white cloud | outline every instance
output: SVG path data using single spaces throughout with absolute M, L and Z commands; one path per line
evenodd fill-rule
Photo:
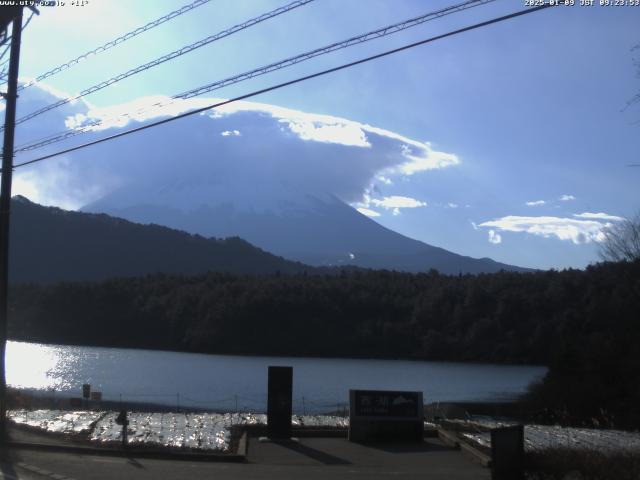
M 470 220 L 471 226 L 472 226 L 474 230 L 478 230 L 479 229 L 478 225 L 475 222 L 471 221 Z
M 449 202 L 447 205 L 447 207 L 452 208 L 458 208 L 459 206 L 459 205 L 455 203 Z
M 79 208 L 85 204 L 96 200 L 103 196 L 107 190 L 117 187 L 119 183 L 114 177 L 89 168 L 85 172 L 85 182 L 75 182 L 77 169 L 65 156 L 42 164 L 37 170 L 29 170 L 19 169 L 14 175 L 12 190 L 12 195 L 22 195 L 37 203 L 45 205 L 53 205 L 72 210 Z
M 231 104 L 92 148 L 70 153 L 66 157 L 73 166 L 65 183 L 69 190 L 63 191 L 43 176 L 55 174 L 52 170 L 33 167 L 33 177 L 22 179 L 22 189 L 40 202 L 56 205 L 76 205 L 95 200 L 87 192 L 86 172 L 97 172 L 90 187 L 106 196 L 113 191 L 113 178 L 132 190 L 136 184 L 157 185 L 159 189 L 180 182 L 194 187 L 217 184 L 250 189 L 250 185 L 279 182 L 309 193 L 327 192 L 357 207 L 368 208 L 377 204 L 362 201 L 364 195 L 377 181 L 389 186 L 397 178 L 458 164 L 460 159 L 454 154 L 435 150 L 429 143 L 412 139 L 388 130 L 334 116 L 316 114 L 262 103 L 236 102 Z M 55 114 L 43 116 L 41 121 L 27 124 L 17 132 L 17 145 L 65 129 L 85 128 L 99 120 L 105 120 L 103 124 L 90 127 L 82 141 L 91 141 L 108 129 L 118 130 L 127 127 L 136 127 L 148 121 L 169 117 L 215 103 L 216 98 L 198 98 L 176 101 L 157 95 L 137 99 L 128 103 L 97 108 L 83 101 L 57 109 Z M 67 97 L 61 92 L 47 90 L 40 84 L 24 91 L 21 100 L 26 111 L 32 111 L 56 100 L 57 96 Z M 390 210 L 426 206 L 418 201 L 385 206 L 389 200 L 381 199 L 382 207 Z M 176 175 L 175 158 L 184 158 L 184 173 Z M 242 136 L 243 142 L 229 142 L 227 137 Z M 19 153 L 18 161 L 29 159 L 29 154 Z M 237 190 L 240 197 L 245 190 Z M 100 181 L 101 174 L 107 181 Z
M 269 104 L 240 101 L 219 107 L 206 113 L 210 118 L 219 118 L 243 112 L 259 112 L 267 114 L 276 119 L 303 140 L 366 148 L 374 147 L 370 134 L 398 142 L 402 161 L 386 170 L 387 175 L 395 174 L 410 175 L 429 170 L 449 167 L 461 163 L 455 154 L 433 150 L 429 142 L 420 142 L 391 131 L 335 116 L 310 113 Z M 104 108 L 91 108 L 84 121 L 103 120 L 103 125 L 94 127 L 95 130 L 125 126 L 131 121 L 144 121 L 166 116 L 173 116 L 224 100 L 216 98 L 196 98 L 185 100 L 174 100 L 161 96 L 147 96 L 127 103 Z M 129 112 L 128 116 L 121 116 L 125 112 Z M 76 121 L 75 126 L 81 126 Z
M 215 114 L 225 116 L 241 112 L 256 111 L 268 114 L 288 127 L 290 131 L 296 133 L 300 139 L 324 143 L 332 143 L 349 146 L 368 148 L 372 146 L 367 136 L 368 126 L 357 122 L 334 116 L 310 113 L 269 104 L 249 102 L 235 102 L 216 109 Z M 201 99 L 206 104 L 214 103 L 220 99 Z M 386 137 L 389 132 L 381 130 Z
M 561 201 L 570 201 L 575 200 L 576 197 L 572 195 L 568 194 L 564 194 L 559 197 L 560 202 Z
M 601 213 L 583 212 L 585 213 L 575 214 L 573 216 L 578 218 L 593 219 L 605 220 L 616 221 L 621 221 L 626 220 L 622 217 L 616 216 L 600 212 Z
M 396 216 L 401 214 L 401 209 L 406 208 L 417 208 L 427 206 L 427 203 L 410 197 L 396 195 L 383 197 L 383 199 L 371 198 L 369 189 L 362 195 L 362 201 L 353 203 L 352 206 L 365 215 L 372 217 L 375 216 L 380 216 L 380 213 L 368 208 L 372 205 L 383 208 L 387 210 L 391 210 L 392 215 Z
M 293 132 L 298 134 L 299 137 L 304 140 L 329 143 L 335 143 L 343 145 L 361 147 L 371 147 L 364 130 L 355 122 L 345 122 L 323 123 L 319 121 L 308 120 L 299 116 L 296 118 L 281 119 L 280 121 L 288 124 L 289 129 Z
M 83 115 L 84 119 L 80 122 L 72 122 L 67 124 L 67 128 L 81 128 L 96 122 L 101 123 L 87 128 L 91 131 L 100 131 L 112 128 L 122 128 L 128 126 L 130 122 L 142 122 L 159 117 L 174 116 L 206 104 L 191 102 L 180 102 L 176 103 L 167 96 L 155 95 L 138 98 L 126 103 L 102 107 L 91 106 Z
M 427 203 L 409 197 L 401 196 L 389 196 L 382 199 L 371 199 L 370 203 L 376 206 L 388 209 L 413 208 L 417 208 L 427 206 Z
M 12 186 L 12 195 L 21 195 L 28 198 L 32 201 L 40 203 L 40 198 L 38 186 L 29 178 L 29 175 L 24 175 L 16 174 L 13 179 Z
M 529 206 L 536 206 L 543 205 L 547 202 L 544 200 L 538 200 L 536 201 L 530 201 L 526 202 L 526 205 Z
M 227 130 L 220 133 L 223 136 L 241 136 L 241 132 L 238 130 Z
M 46 83 L 41 82 L 37 82 L 33 84 L 33 88 L 37 88 L 52 96 L 57 100 L 65 99 L 73 96 L 73 94 L 60 90 Z M 19 76 L 19 83 L 24 84 L 33 82 L 36 79 L 32 77 Z M 83 99 L 74 100 L 69 103 L 74 103 L 80 101 L 89 105 L 91 105 Z
M 604 223 L 593 220 L 579 220 L 572 218 L 566 218 L 547 216 L 534 217 L 516 216 L 506 216 L 495 220 L 484 222 L 479 225 L 481 227 L 488 227 L 495 228 L 502 231 L 519 232 L 525 232 L 534 235 L 541 236 L 546 238 L 555 237 L 561 240 L 570 241 L 576 244 L 595 242 L 600 242 L 604 240 L 603 229 L 611 226 L 611 223 Z
M 402 150 L 402 154 L 407 160 L 406 162 L 395 169 L 395 171 L 408 175 L 427 170 L 444 168 L 461 163 L 456 155 L 443 152 L 437 152 L 431 149 L 430 143 L 422 144 L 414 145 L 414 149 L 410 144 L 401 146 Z
M 381 215 L 380 213 L 370 209 L 363 207 L 359 207 L 355 209 L 362 214 L 367 216 L 370 217 L 378 217 Z
M 496 233 L 492 228 L 488 233 L 488 241 L 493 244 L 499 244 L 502 242 L 502 238 L 500 234 Z

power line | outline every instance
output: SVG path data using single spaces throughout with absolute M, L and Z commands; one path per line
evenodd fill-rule
M 31 21 L 36 12 L 32 11 L 29 17 L 23 26 L 22 29 L 24 31 Z
M 40 75 L 33 80 L 19 87 L 18 91 L 25 89 L 42 80 L 64 71 L 94 55 L 101 53 L 156 27 L 179 16 L 205 4 L 212 0 L 196 0 L 190 4 L 184 6 L 140 27 L 126 33 L 106 43 L 48 71 Z
M 462 33 L 480 28 L 545 9 L 556 5 L 546 4 L 516 12 L 426 39 L 345 64 L 291 80 L 230 99 L 213 104 L 165 119 L 115 134 L 80 145 L 17 164 L 13 168 L 30 165 L 61 155 L 89 147 L 101 143 L 113 140 L 121 137 L 206 111 L 289 86 L 355 66 L 438 40 Z
M 262 22 L 275 17 L 312 2 L 314 0 L 296 0 L 296 1 L 251 19 L 245 22 L 210 36 L 155 59 L 90 87 L 77 94 L 58 101 L 33 112 L 16 120 L 16 124 L 20 124 L 41 114 L 78 99 L 112 85 L 120 81 L 171 60 L 216 41 L 248 28 Z
M 10 44 L 8 45 L 7 45 L 0 55 L 0 60 L 2 60 L 5 56 L 7 52 L 8 52 L 10 48 Z M 3 66 L 9 62 L 9 59 L 5 59 L 0 65 Z M 6 40 L 10 42 L 10 37 Z M 4 45 L 5 43 L 1 44 Z
M 444 16 L 495 1 L 496 0 L 471 0 L 455 5 L 449 7 L 385 27 L 323 47 L 243 73 L 238 75 L 187 91 L 173 97 L 175 99 L 186 99 L 201 95 L 234 83 L 285 68 L 321 55 L 379 38 L 401 31 Z
M 175 95 L 169 101 L 159 102 L 140 109 L 134 113 L 142 113 L 155 108 L 159 108 L 169 105 L 177 99 L 187 99 L 237 83 L 300 63 L 307 60 L 358 44 L 395 33 L 447 15 L 493 2 L 494 0 L 469 0 L 462 3 L 451 6 L 397 23 L 393 24 L 319 48 L 261 67 Z M 16 151 L 16 153 L 40 148 L 87 132 L 103 123 L 105 120 L 95 120 L 77 129 L 56 134 L 20 147 Z M 117 117 L 121 118 L 130 117 L 130 112 Z

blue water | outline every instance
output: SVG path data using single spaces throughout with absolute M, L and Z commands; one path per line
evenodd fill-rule
M 90 383 L 93 390 L 102 391 L 103 399 L 148 402 L 166 405 L 192 406 L 223 410 L 234 409 L 261 411 L 266 409 L 267 367 L 271 365 L 286 365 L 294 368 L 294 408 L 295 412 L 318 413 L 333 410 L 347 402 L 349 389 L 381 389 L 422 391 L 425 403 L 440 401 L 476 401 L 507 400 L 525 391 L 527 386 L 544 375 L 546 367 L 391 360 L 298 358 L 280 357 L 254 357 L 196 354 L 142 350 L 49 345 L 9 341 L 6 355 L 7 383 L 13 387 L 35 391 L 43 394 L 69 397 L 81 395 L 82 383 Z

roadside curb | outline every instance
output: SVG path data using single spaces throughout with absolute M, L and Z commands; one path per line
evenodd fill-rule
M 246 431 L 243 431 L 239 440 L 236 454 L 242 456 L 246 459 L 248 452 L 248 435 Z
M 99 448 L 68 445 L 36 443 L 10 441 L 3 444 L 6 448 L 21 450 L 19 449 L 94 455 L 162 459 L 174 460 L 197 461 L 226 462 L 238 463 L 246 461 L 246 438 L 244 444 L 244 453 L 239 452 L 234 454 L 222 454 L 200 453 L 154 450 L 147 449 L 143 450 L 134 449 L 126 450 L 111 448 Z
M 458 449 L 460 448 L 460 440 L 456 433 L 454 432 L 442 429 L 438 429 L 438 437 L 442 442 L 451 447 Z
M 456 432 L 443 429 L 438 429 L 438 437 L 443 443 L 461 451 L 461 453 L 468 457 L 475 462 L 486 468 L 491 467 L 491 457 L 463 440 L 458 436 Z
M 460 442 L 460 449 L 462 453 L 471 458 L 471 460 L 478 463 L 485 468 L 489 468 L 491 465 L 491 457 L 482 452 L 474 447 L 464 442 Z
M 73 478 L 51 472 L 45 469 L 44 469 L 22 462 L 14 464 L 18 467 L 29 472 L 37 474 L 41 476 L 48 477 L 54 480 L 74 480 Z

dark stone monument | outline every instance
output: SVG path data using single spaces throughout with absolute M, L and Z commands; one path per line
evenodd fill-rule
M 268 394 L 267 417 L 267 432 L 269 438 L 274 439 L 287 439 L 291 438 L 292 392 L 293 368 L 280 366 L 268 366 Z
M 503 427 L 491 430 L 492 475 L 492 479 L 497 480 L 524 480 L 524 425 L 515 425 L 517 426 Z
M 356 442 L 409 442 L 418 443 L 423 441 L 424 423 L 423 416 L 423 392 L 386 391 L 350 390 L 350 415 L 349 440 Z

